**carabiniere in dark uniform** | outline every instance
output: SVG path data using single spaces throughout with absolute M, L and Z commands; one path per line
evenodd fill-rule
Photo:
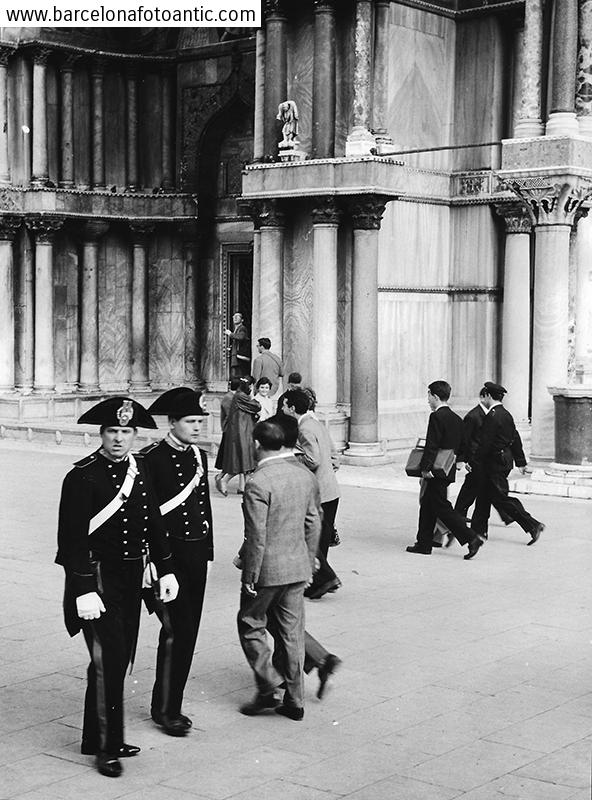
M 170 432 L 160 443 L 151 445 L 142 451 L 157 496 L 164 522 L 168 531 L 180 589 L 176 600 L 165 608 L 158 604 L 153 608 L 162 621 L 157 655 L 156 674 L 151 703 L 151 717 L 169 735 L 184 736 L 193 723 L 182 711 L 183 694 L 190 670 L 200 624 L 207 578 L 207 562 L 213 560 L 213 534 L 206 453 L 195 445 L 202 420 L 207 413 L 202 406 L 202 394 L 185 387 L 167 391 L 150 406 L 149 411 L 154 414 L 166 414 L 169 418 Z

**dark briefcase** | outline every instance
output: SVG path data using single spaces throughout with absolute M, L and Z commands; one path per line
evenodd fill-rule
M 425 440 L 419 439 L 415 447 L 411 450 L 405 467 L 405 471 L 408 476 L 415 477 L 421 477 L 420 465 L 424 452 L 424 445 L 419 443 Z
M 440 449 L 437 454 L 431 471 L 434 477 L 442 479 L 448 478 L 451 470 L 454 466 L 456 461 L 454 450 L 450 449 Z M 424 452 L 424 444 L 419 444 L 425 440 L 419 439 L 416 446 L 410 452 L 405 469 L 407 475 L 414 477 L 421 477 L 422 474 L 419 468 Z

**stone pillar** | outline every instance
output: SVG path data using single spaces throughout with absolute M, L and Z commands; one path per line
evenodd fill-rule
M 63 226 L 63 218 L 38 216 L 40 217 L 30 218 L 25 222 L 35 236 L 35 274 L 34 297 L 34 390 L 41 393 L 53 391 L 55 387 L 54 364 L 53 273 L 53 244 L 56 232 Z
M 180 225 L 179 230 L 182 239 L 184 271 L 184 377 L 185 383 L 194 384 L 200 373 L 200 367 L 198 355 L 198 339 L 196 305 L 197 301 L 198 258 L 199 246 L 196 221 Z
M 282 317 L 283 303 L 283 265 L 284 231 L 285 220 L 277 201 L 266 201 L 261 204 L 260 219 L 260 254 L 259 329 L 258 337 L 264 336 L 271 339 L 274 352 L 281 356 L 283 349 L 283 321 Z
M 590 264 L 590 252 L 592 252 L 592 219 L 588 218 L 580 221 L 577 228 L 575 261 L 576 265 L 574 308 L 575 322 L 575 359 L 576 381 L 588 385 L 592 385 L 592 270 Z
M 521 95 L 519 106 L 518 117 L 513 134 L 515 138 L 529 138 L 543 135 L 543 128 L 541 108 L 541 98 L 543 51 L 543 0 L 526 0 L 525 9 L 524 37 L 520 65 L 520 75 L 519 82 Z
M 136 191 L 139 187 L 138 164 L 138 130 L 137 87 L 137 72 L 135 66 L 129 66 L 126 75 L 126 98 L 127 120 L 126 174 L 126 187 L 128 191 Z
M 374 66 L 373 103 L 373 131 L 377 144 L 392 150 L 394 146 L 393 142 L 388 133 L 387 123 L 389 90 L 388 77 L 389 51 L 391 39 L 390 20 L 390 1 L 379 0 L 375 6 L 375 43 Z
M 99 268 L 98 263 L 99 240 L 108 230 L 108 224 L 97 220 L 86 222 L 83 228 L 82 260 L 80 274 L 81 295 L 80 312 L 80 353 L 79 386 L 80 390 L 87 393 L 99 391 L 99 332 L 98 327 L 99 311 L 98 272 Z
M 319 406 L 335 406 L 337 399 L 337 241 L 340 213 L 337 204 L 333 198 L 325 199 L 320 198 L 312 211 L 313 231 L 313 298 L 312 321 L 312 385 L 317 395 Z
M 277 117 L 279 104 L 287 99 L 287 54 L 286 31 L 287 20 L 284 13 L 282 0 L 265 0 L 266 30 L 265 73 L 264 96 L 264 158 L 273 159 L 278 156 L 279 128 Z
M 174 133 L 175 105 L 172 100 L 175 95 L 175 86 L 174 82 L 175 74 L 174 69 L 167 64 L 162 72 L 161 83 L 162 125 L 161 151 L 162 171 L 162 190 L 169 192 L 174 190 L 174 172 L 175 146 Z
M 530 373 L 530 307 L 531 303 L 530 280 L 530 241 L 531 219 L 522 205 L 514 204 L 496 206 L 497 213 L 504 217 L 505 227 L 504 286 L 502 313 L 501 382 L 509 392 L 504 402 L 518 424 L 528 422 L 529 417 Z
M 74 186 L 74 129 L 73 86 L 73 70 L 77 57 L 67 54 L 60 64 L 61 88 L 61 169 L 59 184 L 61 188 L 70 188 Z
M 46 80 L 47 76 L 47 61 L 50 53 L 49 49 L 37 48 L 33 50 L 33 121 L 32 144 L 32 171 L 31 184 L 38 186 L 47 185 L 49 178 L 48 165 L 47 114 Z
M 15 386 L 15 308 L 13 258 L 13 244 L 14 238 L 23 220 L 17 216 L 4 215 L 0 219 L 0 392 L 4 393 L 13 391 Z
M 10 183 L 10 174 L 8 144 L 8 61 L 10 57 L 15 51 L 12 47 L 0 46 L 0 183 Z
M 570 136 L 577 135 L 579 130 L 575 112 L 575 92 L 578 51 L 578 0 L 563 0 L 556 4 L 553 19 L 552 48 L 552 63 L 550 113 L 546 126 L 546 134 L 550 136 Z
M 378 456 L 382 454 L 378 430 L 378 293 L 377 289 L 378 261 L 378 236 L 387 198 L 378 195 L 356 198 L 351 207 L 354 240 L 352 274 L 351 382 L 351 412 L 348 456 L 365 457 Z
M 262 162 L 265 152 L 264 144 L 265 114 L 264 96 L 265 90 L 265 68 L 266 46 L 266 36 L 264 28 L 259 28 L 256 34 L 256 62 L 255 85 L 255 106 L 254 115 L 253 158 L 253 162 Z
M 579 49 L 577 75 L 576 109 L 580 135 L 592 138 L 592 0 L 580 0 L 579 11 Z
M 105 189 L 105 159 L 104 136 L 104 63 L 100 60 L 94 60 L 91 69 L 92 101 L 92 168 L 91 181 L 93 189 Z
M 372 0 L 356 0 L 354 68 L 353 103 L 353 127 L 347 138 L 346 145 L 346 156 L 368 155 L 375 146 L 376 142 L 370 131 L 371 119 L 372 77 Z
M 312 142 L 311 153 L 313 158 L 334 158 L 335 149 L 336 83 L 335 79 L 336 49 L 335 15 L 334 0 L 315 0 L 313 81 L 312 100 Z
M 130 222 L 133 252 L 132 271 L 131 348 L 132 355 L 131 368 L 130 392 L 150 392 L 149 368 L 148 329 L 148 237 L 153 231 L 153 226 L 140 222 Z

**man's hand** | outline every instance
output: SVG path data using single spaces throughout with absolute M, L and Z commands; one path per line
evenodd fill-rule
M 519 467 L 519 470 L 522 475 L 525 475 L 527 471 L 527 469 L 526 465 L 524 466 Z
M 78 616 L 83 619 L 88 620 L 100 618 L 101 613 L 105 612 L 105 607 L 99 595 L 95 592 L 89 592 L 76 598 L 76 604 Z
M 227 335 L 231 335 L 232 333 L 232 331 L 228 329 L 225 329 L 224 333 Z
M 179 586 L 176 578 L 173 573 L 169 573 L 160 578 L 159 586 L 160 590 L 159 595 L 159 599 L 165 603 L 173 601 L 178 596 Z
M 434 476 L 432 472 L 430 471 L 423 471 L 422 473 L 422 477 L 425 479 L 430 479 L 434 478 Z
M 461 468 L 468 466 L 464 463 L 466 462 L 458 461 L 456 464 L 456 469 L 457 471 L 463 469 Z
M 256 597 L 257 595 L 254 584 L 252 583 L 244 583 L 243 581 L 242 586 L 243 590 L 248 596 L 252 597 Z

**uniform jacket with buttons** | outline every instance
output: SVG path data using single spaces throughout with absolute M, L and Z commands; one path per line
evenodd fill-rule
M 199 450 L 203 473 L 198 483 L 187 499 L 163 517 L 164 524 L 170 536 L 174 539 L 192 543 L 192 547 L 198 547 L 205 560 L 214 560 L 212 515 L 209 492 L 207 459 L 206 452 Z M 192 447 L 182 450 L 174 448 L 164 440 L 151 445 L 141 450 L 159 506 L 163 504 L 179 494 L 195 475 L 197 463 L 195 452 Z
M 512 415 L 502 404 L 497 404 L 491 407 L 483 423 L 480 443 L 475 455 L 475 461 L 484 464 L 489 471 L 498 471 L 507 472 L 511 471 L 514 461 L 519 468 L 527 465 L 520 436 L 517 430 Z

